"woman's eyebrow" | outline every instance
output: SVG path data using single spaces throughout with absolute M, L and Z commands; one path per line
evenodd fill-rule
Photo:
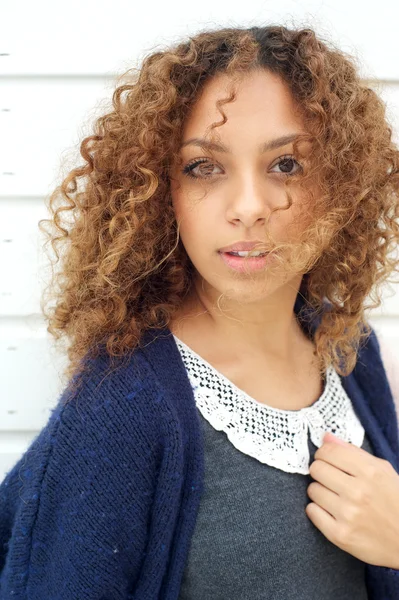
M 208 140 L 204 138 L 190 138 L 181 144 L 180 149 L 189 145 L 194 145 L 205 149 L 227 153 L 231 153 L 231 149 L 222 143 Z M 262 143 L 259 148 L 259 152 L 262 153 L 273 150 L 288 144 L 298 138 L 302 134 L 296 133 L 288 134 L 272 140 Z

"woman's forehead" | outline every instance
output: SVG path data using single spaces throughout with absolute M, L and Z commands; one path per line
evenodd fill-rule
M 272 137 L 279 137 L 278 129 L 284 129 L 286 133 L 291 130 L 303 130 L 303 124 L 301 115 L 297 105 L 286 83 L 274 75 L 267 72 L 255 74 L 239 84 L 236 90 L 236 97 L 233 101 L 221 104 L 219 108 L 217 103 L 221 100 L 227 99 L 229 95 L 229 90 L 225 81 L 217 79 L 211 81 L 206 84 L 198 100 L 193 106 L 187 119 L 184 129 L 183 142 L 187 139 L 193 137 L 210 137 L 214 142 L 220 141 L 234 129 L 247 130 L 252 125 L 254 129 L 261 131 L 262 126 L 271 134 L 274 129 Z M 222 111 L 226 115 L 227 121 L 215 129 L 211 129 L 212 124 L 222 120 Z

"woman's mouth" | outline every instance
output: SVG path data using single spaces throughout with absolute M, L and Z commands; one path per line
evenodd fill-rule
M 274 261 L 275 255 L 272 253 L 263 253 L 258 256 L 251 256 L 247 252 L 245 256 L 240 256 L 238 252 L 223 252 L 219 251 L 219 254 L 227 266 L 238 272 L 251 272 L 261 270 L 268 264 Z

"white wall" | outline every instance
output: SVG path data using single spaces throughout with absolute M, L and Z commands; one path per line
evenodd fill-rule
M 55 354 L 40 313 L 39 298 L 45 279 L 45 258 L 41 250 L 42 239 L 37 226 L 39 219 L 48 217 L 43 200 L 61 179 L 60 163 L 68 156 L 72 163 L 78 159 L 79 140 L 90 133 L 90 124 L 97 115 L 108 110 L 117 76 L 130 67 L 139 65 L 143 56 L 180 38 L 208 27 L 265 25 L 274 23 L 314 27 L 320 35 L 356 57 L 362 77 L 379 90 L 386 104 L 397 142 L 399 138 L 399 38 L 397 31 L 399 4 L 394 0 L 378 5 L 374 2 L 336 0 L 329 4 L 318 0 L 297 2 L 248 0 L 244 3 L 202 1 L 198 3 L 173 1 L 142 8 L 132 1 L 116 0 L 110 5 L 97 0 L 69 0 L 63 3 L 40 0 L 33 2 L 27 0 L 3 6 L 0 27 L 0 257 L 2 283 L 0 297 L 0 481 L 44 424 L 61 391 L 60 374 L 65 358 Z M 387 288 L 383 306 L 369 315 L 373 327 L 399 350 L 399 283 Z

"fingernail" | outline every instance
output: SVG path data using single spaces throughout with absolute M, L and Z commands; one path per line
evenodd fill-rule
M 327 441 L 334 441 L 334 442 L 342 445 L 346 445 L 346 442 L 342 440 L 330 432 L 326 432 L 323 441 L 329 442 Z

